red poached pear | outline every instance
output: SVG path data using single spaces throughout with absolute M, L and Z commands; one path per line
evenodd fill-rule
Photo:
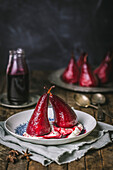
M 50 93 L 49 98 L 49 99 L 54 111 L 54 116 L 55 120 L 54 121 L 57 126 L 65 128 L 69 128 L 74 126 L 78 123 L 76 114 L 75 113 L 68 104 L 66 104 L 64 100 L 57 96 L 52 94 L 53 93 Z
M 48 94 L 46 93 L 42 95 L 39 100 L 33 113 L 28 124 L 26 131 L 29 135 L 34 136 L 42 136 L 46 134 L 50 133 L 51 130 L 48 118 L 48 113 L 47 115 L 48 107 Z
M 79 84 L 80 86 L 89 87 L 94 87 L 98 85 L 98 79 L 97 78 L 90 67 L 90 66 L 87 60 L 87 55 L 85 55 L 84 60 L 84 62 L 81 68 L 80 79 L 79 80 Z
M 67 67 L 64 71 L 62 75 L 62 78 L 64 82 L 72 84 L 77 83 L 79 79 L 79 69 L 76 63 L 73 52 L 72 55 Z
M 83 64 L 84 62 L 84 57 L 86 54 L 87 53 L 83 52 L 78 59 L 77 64 L 80 69 Z
M 113 60 L 111 56 L 111 54 L 109 51 L 106 56 L 99 66 L 94 70 L 94 74 L 96 74 L 101 84 L 107 83 L 109 80 L 112 73 L 112 68 L 113 70 L 112 63 L 113 65 Z

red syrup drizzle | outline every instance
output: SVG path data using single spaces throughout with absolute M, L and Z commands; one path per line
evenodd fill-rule
M 57 139 L 64 138 L 68 138 L 70 134 L 74 131 L 76 127 L 80 130 L 81 130 L 80 127 L 77 126 L 80 124 L 78 124 L 75 126 L 71 128 L 62 128 L 55 125 L 57 124 L 53 123 L 53 128 L 55 129 L 51 131 L 50 133 L 43 136 L 35 136 L 37 137 L 43 138 L 46 139 Z M 84 126 L 80 134 L 79 135 L 75 135 L 78 136 L 86 133 L 86 128 L 85 130 Z M 55 136 L 53 132 L 53 131 L 57 134 Z M 34 137 L 34 136 L 30 136 L 33 137 Z

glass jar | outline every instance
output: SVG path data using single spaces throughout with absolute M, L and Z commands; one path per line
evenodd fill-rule
M 17 104 L 21 104 L 28 101 L 29 97 L 29 72 L 25 57 L 25 54 L 23 49 L 20 48 L 16 50 L 18 51 L 11 50 L 13 51 L 9 51 L 9 60 L 6 73 L 7 81 L 7 97 L 10 103 Z

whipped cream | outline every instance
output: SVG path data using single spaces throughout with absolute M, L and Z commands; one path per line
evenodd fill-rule
M 79 135 L 83 129 L 83 125 L 80 123 L 79 122 L 78 126 L 76 126 L 75 130 L 67 137 L 70 138 L 71 138 Z

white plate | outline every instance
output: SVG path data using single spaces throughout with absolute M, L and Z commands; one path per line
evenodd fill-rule
M 30 118 L 34 110 L 32 109 L 33 110 L 29 110 L 21 112 L 20 112 L 8 118 L 5 122 L 5 127 L 8 132 L 14 136 L 22 140 L 34 143 L 46 145 L 58 145 L 68 143 L 79 140 L 83 138 L 89 134 L 96 126 L 96 120 L 90 115 L 84 112 L 80 111 L 74 109 L 75 112 L 77 116 L 79 123 L 80 121 L 86 130 L 86 133 L 80 135 L 72 138 L 68 138 L 54 139 L 40 139 L 36 137 L 29 137 L 29 138 L 19 135 L 15 133 L 15 129 L 20 126 L 20 124 L 22 125 L 29 121 Z M 48 109 L 48 116 L 50 119 L 54 118 L 53 115 L 53 110 L 50 106 Z

